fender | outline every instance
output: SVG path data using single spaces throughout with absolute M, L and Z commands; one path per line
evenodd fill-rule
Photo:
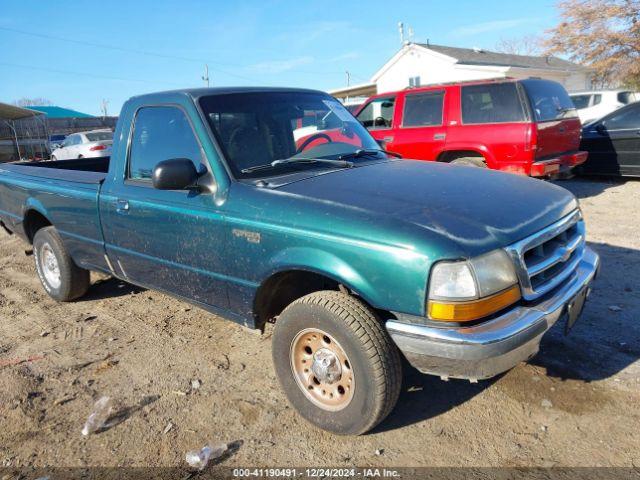
M 370 283 L 348 263 L 335 255 L 322 250 L 304 247 L 292 247 L 279 252 L 267 262 L 267 269 L 262 276 L 261 285 L 275 274 L 292 270 L 302 270 L 325 276 L 345 286 L 360 296 L 368 303 L 373 306 L 377 305 L 375 292 Z
M 488 149 L 486 145 L 479 143 L 447 143 L 445 148 L 440 152 L 439 151 L 438 157 L 449 152 L 456 151 L 472 151 L 482 155 L 485 159 L 489 168 L 494 168 L 494 164 L 496 163 L 496 160 L 490 149 Z
M 26 217 L 29 211 L 34 210 L 46 218 L 51 221 L 50 217 L 46 209 L 39 200 L 34 197 L 29 197 L 25 203 L 23 207 L 22 214 L 23 222 Z

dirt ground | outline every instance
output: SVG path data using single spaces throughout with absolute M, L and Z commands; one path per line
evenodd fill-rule
M 405 367 L 403 392 L 395 410 L 373 433 L 359 437 L 337 437 L 310 426 L 291 409 L 277 386 L 271 362 L 269 333 L 262 336 L 160 293 L 139 289 L 110 278 L 95 276 L 88 295 L 76 303 L 60 304 L 46 296 L 37 279 L 31 257 L 24 256 L 24 245 L 16 238 L 0 232 L 0 466 L 184 466 L 185 452 L 209 442 L 236 442 L 237 449 L 222 460 L 224 466 L 640 466 L 640 181 L 577 180 L 559 183 L 579 196 L 587 222 L 589 243 L 602 255 L 603 269 L 582 317 L 568 338 L 558 324 L 544 339 L 541 353 L 528 364 L 523 364 L 497 379 L 473 384 L 463 381 L 443 382 Z M 109 429 L 85 438 L 80 432 L 94 401 L 104 394 L 114 398 L 117 414 Z M 191 382 L 199 379 L 199 389 Z

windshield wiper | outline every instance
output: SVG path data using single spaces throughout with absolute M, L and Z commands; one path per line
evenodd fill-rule
M 356 158 L 365 156 L 369 156 L 376 155 L 379 153 L 384 153 L 393 156 L 397 158 L 401 158 L 403 157 L 399 154 L 382 149 L 359 149 L 352 152 L 346 153 L 338 156 L 338 160 L 343 160 L 349 158 Z
M 341 168 L 349 168 L 353 167 L 353 163 L 340 158 L 336 160 L 319 158 L 301 157 L 293 157 L 291 158 L 274 160 L 271 163 L 249 167 L 241 170 L 241 173 L 249 173 L 260 170 L 270 169 L 282 165 L 297 163 L 320 163 L 330 165 Z

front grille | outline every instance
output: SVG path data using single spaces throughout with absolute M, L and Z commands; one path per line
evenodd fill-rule
M 568 278 L 576 268 L 582 257 L 585 246 L 585 227 L 579 210 L 575 212 L 537 233 L 508 247 L 507 250 L 512 257 L 515 263 L 523 294 L 524 300 L 533 300 L 549 292 Z

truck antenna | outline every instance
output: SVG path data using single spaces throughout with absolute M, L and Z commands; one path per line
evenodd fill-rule
M 404 26 L 403 22 L 398 22 L 398 26 L 400 39 L 400 43 L 403 44 L 404 44 Z
M 202 79 L 205 83 L 207 88 L 209 88 L 210 84 L 209 83 L 209 75 L 208 64 L 205 64 L 205 72 L 203 76 L 201 77 Z

